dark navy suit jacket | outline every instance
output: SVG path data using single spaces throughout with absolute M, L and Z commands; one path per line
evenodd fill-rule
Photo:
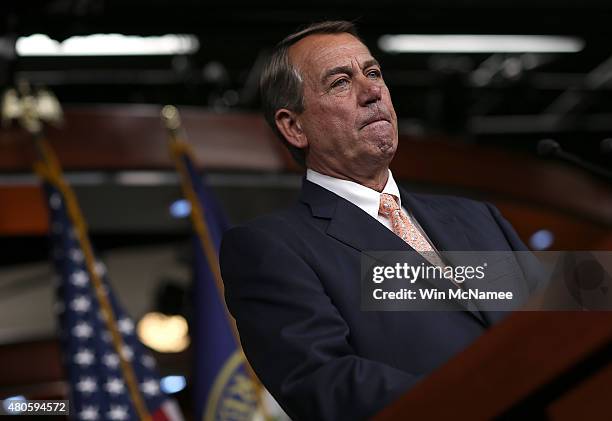
M 236 320 L 245 354 L 262 382 L 294 420 L 359 420 L 371 416 L 408 390 L 415 383 L 473 342 L 500 315 L 493 313 L 463 311 L 451 312 L 368 312 L 360 310 L 360 252 L 367 250 L 412 250 L 406 243 L 372 217 L 348 201 L 305 179 L 299 202 L 290 209 L 257 219 L 246 226 L 233 228 L 224 235 L 220 256 L 227 305 Z M 401 190 L 403 206 L 411 211 L 439 251 L 527 250 L 511 226 L 492 205 L 455 197 L 408 194 Z

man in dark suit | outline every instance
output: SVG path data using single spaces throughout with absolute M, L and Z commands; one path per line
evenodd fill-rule
M 442 264 L 441 250 L 527 250 L 514 231 L 493 206 L 460 198 L 409 194 L 398 188 L 389 169 L 398 141 L 397 118 L 379 65 L 348 22 L 323 22 L 292 35 L 279 44 L 263 74 L 261 84 L 265 114 L 268 122 L 307 170 L 299 202 L 291 208 L 230 230 L 223 239 L 220 260 L 228 307 L 236 319 L 244 351 L 260 379 L 294 420 L 359 420 L 373 415 L 481 335 L 499 317 L 495 314 L 476 311 L 438 312 L 376 312 L 360 310 L 360 258 L 363 251 L 390 250 L 418 251 L 432 265 Z

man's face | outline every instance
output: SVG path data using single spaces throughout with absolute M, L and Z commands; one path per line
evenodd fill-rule
M 325 174 L 352 179 L 367 177 L 373 172 L 386 169 L 396 150 L 398 138 L 397 119 L 388 89 L 383 80 L 380 67 L 365 45 L 349 33 L 335 34 L 319 34 L 308 36 L 292 46 L 289 51 L 290 60 L 303 77 L 304 111 L 296 117 L 308 143 L 307 166 Z

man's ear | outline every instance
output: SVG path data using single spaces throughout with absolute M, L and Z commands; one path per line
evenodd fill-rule
M 298 116 L 295 112 L 283 108 L 276 111 L 275 116 L 275 122 L 278 129 L 288 142 L 295 147 L 302 149 L 306 148 L 308 145 L 308 141 L 306 136 L 302 129 Z

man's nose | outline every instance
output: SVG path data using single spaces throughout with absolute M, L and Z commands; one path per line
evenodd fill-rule
M 359 87 L 358 100 L 359 104 L 363 106 L 380 101 L 382 97 L 382 88 L 380 85 L 380 81 L 371 79 L 365 76 L 362 76 L 359 81 Z

